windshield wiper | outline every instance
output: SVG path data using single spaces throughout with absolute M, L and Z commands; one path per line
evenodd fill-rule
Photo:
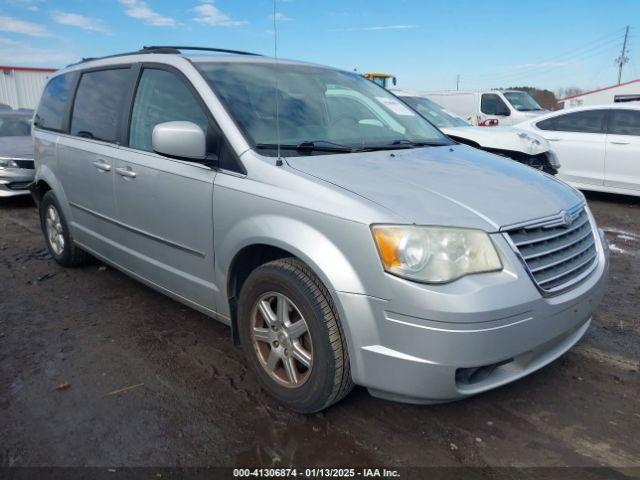
M 387 150 L 402 149 L 407 149 L 418 148 L 428 146 L 442 146 L 447 144 L 441 142 L 437 142 L 423 141 L 403 139 L 399 139 L 387 144 L 379 145 L 375 145 L 365 146 L 363 149 L 367 151 Z
M 308 152 L 317 151 L 325 152 L 348 153 L 358 151 L 357 149 L 336 143 L 324 140 L 319 140 L 315 141 L 305 141 L 298 144 L 281 144 L 279 147 L 281 150 L 296 151 L 304 151 Z M 277 150 L 278 144 L 272 143 L 258 143 L 255 148 L 262 149 L 273 149 Z

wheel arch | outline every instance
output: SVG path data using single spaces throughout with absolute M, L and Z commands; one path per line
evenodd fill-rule
M 40 179 L 33 182 L 29 187 L 30 192 L 33 199 L 37 206 L 39 206 L 46 192 L 51 190 L 51 186 L 44 180 Z
M 346 256 L 333 241 L 321 232 L 307 224 L 293 219 L 277 216 L 265 221 L 264 217 L 260 222 L 247 220 L 245 226 L 237 225 L 234 231 L 228 233 L 217 252 L 218 259 L 231 259 L 218 267 L 224 282 L 225 294 L 222 298 L 228 302 L 230 321 L 234 343 L 238 342 L 236 325 L 238 296 L 244 282 L 255 268 L 278 258 L 293 257 L 304 263 L 319 279 L 327 289 L 335 304 L 340 304 L 334 291 L 364 292 L 364 287 L 353 266 Z M 246 227 L 255 229 L 255 225 L 271 225 L 267 232 L 245 238 L 245 241 L 237 244 L 233 241 Z M 231 255 L 225 255 L 229 250 L 224 245 L 230 243 L 237 245 Z M 295 231 L 296 235 L 285 237 L 285 232 Z M 272 234 L 277 232 L 281 232 L 282 236 Z
M 35 202 L 38 205 L 47 191 L 52 191 L 58 200 L 59 203 L 65 217 L 70 222 L 72 218 L 68 201 L 62 186 L 50 168 L 45 164 L 41 164 L 36 171 L 36 175 L 34 181 L 30 187 L 30 190 Z
M 231 331 L 233 343 L 237 345 L 240 343 L 238 334 L 237 323 L 237 311 L 238 297 L 242 287 L 249 275 L 258 267 L 276 259 L 295 256 L 286 250 L 264 243 L 255 243 L 244 247 L 234 256 L 230 264 L 226 280 L 226 296 L 229 306 L 229 312 Z

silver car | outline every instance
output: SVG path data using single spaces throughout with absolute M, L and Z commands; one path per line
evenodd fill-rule
M 150 47 L 137 52 L 79 63 L 55 73 L 46 88 L 34 121 L 36 176 L 31 192 L 39 204 L 42 226 L 51 255 L 63 266 L 79 266 L 90 254 L 165 294 L 229 325 L 233 342 L 241 345 L 261 385 L 283 404 L 299 412 L 316 412 L 343 398 L 357 383 L 377 397 L 416 403 L 443 402 L 470 396 L 521 378 L 561 356 L 584 335 L 604 291 L 608 268 L 608 246 L 580 193 L 549 175 L 449 140 L 439 130 L 388 91 L 353 73 L 305 63 L 273 59 L 241 52 L 215 51 L 189 57 L 176 47 Z
M 33 115 L 33 110 L 22 110 L 0 109 L 0 198 L 29 194 L 28 186 L 33 182 L 34 176 L 33 147 L 33 141 L 31 137 L 31 122 Z

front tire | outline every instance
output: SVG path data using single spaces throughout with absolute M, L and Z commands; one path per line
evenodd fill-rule
M 239 297 L 238 320 L 238 329 L 242 346 L 252 368 L 267 391 L 288 408 L 301 413 L 312 413 L 323 409 L 338 401 L 348 394 L 353 387 L 345 338 L 334 303 L 327 289 L 305 264 L 294 258 L 285 258 L 270 262 L 259 267 L 250 274 L 243 286 Z
M 71 236 L 68 224 L 60 206 L 58 201 L 52 191 L 48 191 L 44 195 L 40 204 L 40 218 L 41 226 L 49 252 L 56 262 L 65 267 L 77 267 L 87 263 L 90 258 L 88 254 L 75 245 Z

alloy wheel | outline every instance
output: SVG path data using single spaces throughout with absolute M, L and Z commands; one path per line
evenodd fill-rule
M 56 255 L 60 255 L 64 252 L 65 243 L 62 226 L 59 213 L 54 205 L 48 205 L 46 212 L 45 221 L 47 237 L 50 245 L 53 251 Z
M 307 382 L 313 366 L 313 349 L 311 337 L 307 323 L 297 307 L 289 298 L 280 293 L 268 292 L 259 297 L 252 310 L 251 319 L 251 336 L 255 350 L 261 365 L 271 378 L 283 386 L 290 388 L 296 388 Z

